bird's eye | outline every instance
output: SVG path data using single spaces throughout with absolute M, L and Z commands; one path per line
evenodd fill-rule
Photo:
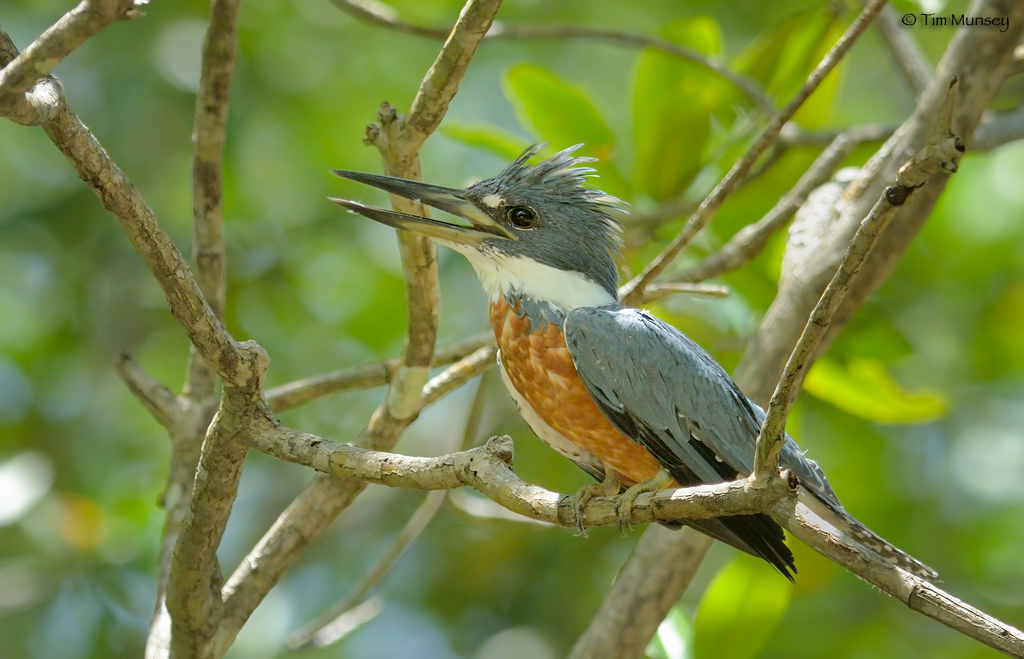
M 519 229 L 526 230 L 536 228 L 537 224 L 537 217 L 532 209 L 524 207 L 512 207 L 507 211 L 506 215 L 510 223 L 515 227 Z

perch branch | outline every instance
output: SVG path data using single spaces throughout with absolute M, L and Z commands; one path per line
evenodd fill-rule
M 916 610 L 989 646 L 1013 656 L 1024 657 L 1024 633 L 964 603 L 940 589 L 826 533 L 798 514 L 795 478 L 769 478 L 763 488 L 754 478 L 640 495 L 628 521 L 632 524 L 679 520 L 693 520 L 732 514 L 768 513 L 819 552 Z M 396 487 L 436 490 L 471 486 L 511 511 L 552 524 L 574 529 L 573 499 L 521 481 L 511 469 L 512 443 L 508 437 L 494 437 L 483 446 L 433 458 L 411 457 L 347 446 L 269 423 L 259 432 L 254 432 L 255 448 L 283 460 L 299 463 L 324 472 Z M 596 497 L 587 504 L 584 513 L 586 527 L 616 525 L 616 497 Z M 664 597 L 664 585 L 653 585 L 642 593 L 654 609 L 660 610 L 666 603 L 653 604 L 649 597 Z M 635 586 L 645 582 L 642 574 L 622 581 Z M 645 565 L 632 565 L 623 574 L 646 570 Z M 610 656 L 575 653 L 573 657 Z

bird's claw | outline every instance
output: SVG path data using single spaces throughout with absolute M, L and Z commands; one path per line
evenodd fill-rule
M 591 499 L 601 496 L 612 496 L 618 494 L 621 487 L 618 473 L 607 467 L 602 482 L 589 484 L 579 489 L 575 495 L 573 503 L 574 516 L 578 532 L 581 536 L 586 537 L 586 530 L 584 524 L 585 508 Z
M 625 535 L 627 531 L 631 529 L 630 519 L 636 499 L 643 493 L 659 491 L 674 483 L 674 478 L 662 467 L 655 476 L 630 487 L 617 498 L 616 505 L 616 515 L 618 527 L 621 533 Z

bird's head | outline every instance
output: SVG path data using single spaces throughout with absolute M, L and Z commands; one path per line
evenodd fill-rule
M 523 153 L 501 173 L 461 191 L 398 178 L 345 171 L 333 173 L 449 213 L 469 223 L 427 218 L 370 207 L 352 201 L 331 199 L 349 210 L 393 227 L 422 234 L 465 255 L 471 262 L 492 298 L 502 295 L 526 295 L 564 309 L 605 304 L 616 301 L 617 270 L 616 261 L 620 247 L 620 225 L 607 213 L 623 202 L 586 185 L 595 170 L 581 165 L 595 159 L 572 157 L 579 144 L 534 165 L 527 163 L 542 147 L 536 145 Z

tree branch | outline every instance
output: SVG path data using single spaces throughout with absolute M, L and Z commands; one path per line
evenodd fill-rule
M 568 659 L 620 659 L 644 656 L 645 649 L 667 613 L 683 596 L 713 543 L 711 538 L 689 527 L 675 531 L 656 525 L 646 530 L 620 572 L 587 629 L 574 646 Z
M 775 105 L 757 81 L 731 70 L 724 63 L 708 57 L 697 51 L 656 37 L 616 30 L 569 26 L 544 26 L 508 25 L 495 21 L 484 37 L 485 40 L 515 39 L 519 40 L 576 39 L 601 42 L 624 47 L 651 48 L 694 63 L 711 71 L 732 83 L 741 91 L 763 112 L 771 116 L 775 111 Z M 401 20 L 394 8 L 374 0 L 331 0 L 333 4 L 346 13 L 358 19 L 393 30 L 427 38 L 444 39 L 449 33 L 450 29 L 419 26 Z
M 643 303 L 659 300 L 672 295 L 685 294 L 721 298 L 728 297 L 730 292 L 727 286 L 686 283 L 667 282 L 658 284 L 653 284 L 647 287 L 643 299 Z
M 209 655 L 209 644 L 220 621 L 220 574 L 215 552 L 233 503 L 245 453 L 245 444 L 233 437 L 221 439 L 220 434 L 210 432 L 211 443 L 203 444 L 208 430 L 218 428 L 213 419 L 218 404 L 215 392 L 216 372 L 192 344 L 185 384 L 177 402 L 179 413 L 171 432 L 172 450 L 165 493 L 166 519 L 163 531 L 157 599 L 146 650 L 146 659 L 161 659 L 173 655 Z M 225 283 L 222 195 L 224 144 L 229 97 L 228 93 L 236 62 L 238 0 L 213 0 L 204 43 L 194 123 L 192 173 L 193 205 L 193 251 L 196 264 L 196 280 L 215 318 L 222 322 L 224 313 Z M 208 501 L 211 496 L 227 504 L 210 511 L 195 509 L 196 501 Z M 208 478 L 196 480 L 197 466 L 207 469 Z M 206 552 L 198 557 L 190 552 Z
M 906 605 L 911 609 L 1009 656 L 1024 659 L 1024 633 L 1017 629 L 965 603 L 927 581 L 903 571 L 873 555 L 857 551 L 814 525 L 798 518 L 791 509 L 783 511 L 780 507 L 773 516 L 798 538 L 820 553 Z
M 920 150 L 935 125 L 936 112 L 946 94 L 948 81 L 956 74 L 960 78 L 959 103 L 952 121 L 970 149 L 974 141 L 970 138 L 1011 65 L 1013 51 L 1024 30 L 1024 3 L 1002 0 L 986 0 L 972 4 L 971 15 L 1007 16 L 1011 28 L 1004 33 L 959 29 L 954 36 L 925 95 L 920 98 L 914 113 L 864 166 L 862 176 L 848 188 L 830 214 L 810 221 L 797 245 L 791 241 L 787 249 L 777 295 L 736 369 L 736 380 L 746 382 L 744 393 L 762 406 L 767 403 L 809 315 L 838 266 L 851 236 L 909 153 Z M 944 187 L 945 175 L 940 172 L 930 184 L 915 194 L 899 213 L 850 289 L 817 353 L 826 347 L 871 291 L 875 290 L 891 273 L 929 215 Z
M 63 106 L 55 117 L 43 127 L 50 138 L 69 160 L 82 180 L 86 182 L 99 197 L 103 206 L 117 218 L 132 245 L 143 258 L 156 279 L 169 303 L 171 312 L 184 328 L 192 343 L 226 383 L 233 386 L 252 387 L 261 379 L 267 360 L 265 352 L 254 341 L 238 342 L 228 334 L 206 302 L 186 263 L 150 207 L 84 124 Z
M 886 189 L 855 233 L 835 274 L 809 317 L 802 334 L 788 361 L 767 409 L 767 415 L 758 436 L 753 475 L 755 480 L 767 479 L 778 471 L 778 453 L 783 443 L 786 418 L 817 345 L 824 335 L 841 303 L 848 287 L 861 268 L 891 219 L 917 189 L 923 186 L 932 175 L 940 171 L 954 173 L 965 149 L 963 141 L 953 133 L 951 123 L 957 95 L 957 79 L 953 78 L 929 144 L 902 167 L 893 185 Z
M 629 520 L 631 524 L 698 519 L 738 514 L 768 513 L 816 550 L 916 610 L 987 645 L 1014 656 L 1024 656 L 1024 633 L 963 603 L 942 590 L 824 532 L 798 514 L 795 478 L 768 478 L 764 488 L 752 478 L 638 496 Z M 514 513 L 569 528 L 575 528 L 573 499 L 521 481 L 511 470 L 512 442 L 508 437 L 493 437 L 485 446 L 432 458 L 422 458 L 358 449 L 269 423 L 262 431 L 254 433 L 255 448 L 280 459 L 309 466 L 320 471 L 396 487 L 436 490 L 471 486 Z M 638 559 L 629 561 L 619 581 L 631 590 L 622 600 L 642 603 L 651 612 L 604 605 L 637 624 L 628 645 L 615 633 L 605 639 L 619 647 L 643 648 L 684 583 L 667 589 L 662 581 L 653 581 L 648 564 Z M 586 527 L 617 525 L 616 497 L 596 497 L 587 504 L 584 513 Z M 668 540 L 676 535 L 652 530 L 642 542 L 646 546 L 659 545 L 655 563 L 675 564 L 666 560 L 686 544 Z M 613 654 L 597 650 L 606 647 L 592 635 L 575 649 L 573 657 L 621 657 L 635 654 Z M 694 570 L 681 570 L 677 569 L 664 575 L 687 581 Z M 695 556 L 683 557 L 693 563 L 710 540 L 695 542 Z
M 166 606 L 171 618 L 171 657 L 213 657 L 213 640 L 222 620 L 221 577 L 216 554 L 234 502 L 245 456 L 255 427 L 273 422 L 269 411 L 261 402 L 259 391 L 245 391 L 233 387 L 226 388 L 218 411 L 204 440 L 190 503 L 172 559 L 170 575 L 166 592 Z
M 735 190 L 757 160 L 776 139 L 783 126 L 791 119 L 802 104 L 818 86 L 824 78 L 842 59 L 885 4 L 885 0 L 872 0 L 812 72 L 802 87 L 786 105 L 778 112 L 744 155 L 703 201 L 679 234 L 647 267 L 641 274 L 623 286 L 620 290 L 624 303 L 635 305 L 643 298 L 643 289 L 662 273 L 675 258 L 706 225 L 725 201 Z
M 204 41 L 201 70 L 194 118 L 192 172 L 193 254 L 196 266 L 196 279 L 214 315 L 222 321 L 224 316 L 226 279 L 225 274 L 224 216 L 222 202 L 224 147 L 229 104 L 229 91 L 236 65 L 238 36 L 236 24 L 240 0 L 214 0 L 211 4 L 209 24 Z M 191 352 L 184 394 L 199 399 L 213 397 L 215 374 L 193 347 Z

